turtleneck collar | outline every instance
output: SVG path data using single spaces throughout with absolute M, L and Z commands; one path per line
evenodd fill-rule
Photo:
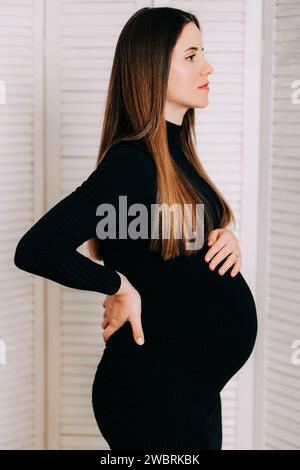
M 177 145 L 179 141 L 180 132 L 182 128 L 182 125 L 179 125 L 174 123 L 167 120 L 165 120 L 166 124 L 167 133 L 168 143 L 170 145 Z

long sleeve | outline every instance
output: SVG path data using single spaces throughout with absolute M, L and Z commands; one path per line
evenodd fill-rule
M 139 195 L 139 190 L 136 186 L 136 181 L 143 169 L 142 161 L 143 153 L 136 149 L 125 145 L 115 150 L 110 150 L 98 166 L 80 186 L 54 206 L 37 221 L 23 236 L 18 243 L 15 251 L 14 262 L 17 267 L 28 272 L 41 276 L 72 288 L 99 292 L 111 295 L 119 290 L 121 283 L 121 278 L 117 272 L 111 268 L 93 261 L 76 250 L 83 243 L 96 235 L 96 226 L 100 219 L 96 214 L 96 210 L 99 204 L 104 203 L 117 204 L 119 195 Z M 142 184 L 143 178 L 138 178 Z

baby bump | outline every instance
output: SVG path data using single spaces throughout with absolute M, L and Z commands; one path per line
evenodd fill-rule
M 145 336 L 160 346 L 166 344 L 168 349 L 173 342 L 175 348 L 181 344 L 195 349 L 204 360 L 216 363 L 222 354 L 223 360 L 229 360 L 229 356 L 243 363 L 249 357 L 254 346 L 257 334 L 257 316 L 255 302 L 251 291 L 243 276 L 240 272 L 233 278 L 228 270 L 222 277 L 216 270 L 212 271 L 204 260 L 197 260 L 200 262 L 182 265 L 179 269 L 166 271 L 155 279 L 159 284 L 151 294 L 145 294 L 142 298 L 142 319 Z
M 205 364 L 210 367 L 225 367 L 226 363 L 230 365 L 230 370 L 238 369 L 247 359 L 250 355 L 255 343 L 257 332 L 257 323 L 256 308 L 253 296 L 248 285 L 240 272 L 235 277 L 231 277 L 229 269 L 222 277 L 217 271 L 218 267 L 212 272 L 204 259 L 195 257 L 180 264 L 168 265 L 149 276 L 150 288 L 140 293 L 142 302 L 141 317 L 145 340 L 142 349 L 157 352 L 160 359 L 174 357 L 175 352 L 184 355 L 186 351 L 196 352 L 198 364 Z M 127 322 L 112 335 L 107 344 L 108 349 L 131 349 L 139 352 L 141 347 L 134 342 L 131 324 Z

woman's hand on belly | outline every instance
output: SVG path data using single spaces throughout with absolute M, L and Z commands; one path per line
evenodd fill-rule
M 119 290 L 113 295 L 107 295 L 102 304 L 104 308 L 103 320 L 101 325 L 104 329 L 103 334 L 103 338 L 106 343 L 111 335 L 121 327 L 128 320 L 131 324 L 134 338 L 138 345 L 144 344 L 144 335 L 141 320 L 141 298 L 139 293 L 122 273 L 118 273 L 121 277 L 121 285 Z
M 207 243 L 210 248 L 207 252 L 204 257 L 205 261 L 210 262 L 209 266 L 212 271 L 220 262 L 226 258 L 225 263 L 219 268 L 218 273 L 222 275 L 232 266 L 231 276 L 233 277 L 239 272 L 241 265 L 241 252 L 238 240 L 230 229 L 223 228 L 212 230 L 208 236 L 208 241 Z

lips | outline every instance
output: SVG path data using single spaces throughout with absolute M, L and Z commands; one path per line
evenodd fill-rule
M 206 82 L 197 88 L 203 88 L 208 86 L 209 84 L 208 80 L 207 82 Z

